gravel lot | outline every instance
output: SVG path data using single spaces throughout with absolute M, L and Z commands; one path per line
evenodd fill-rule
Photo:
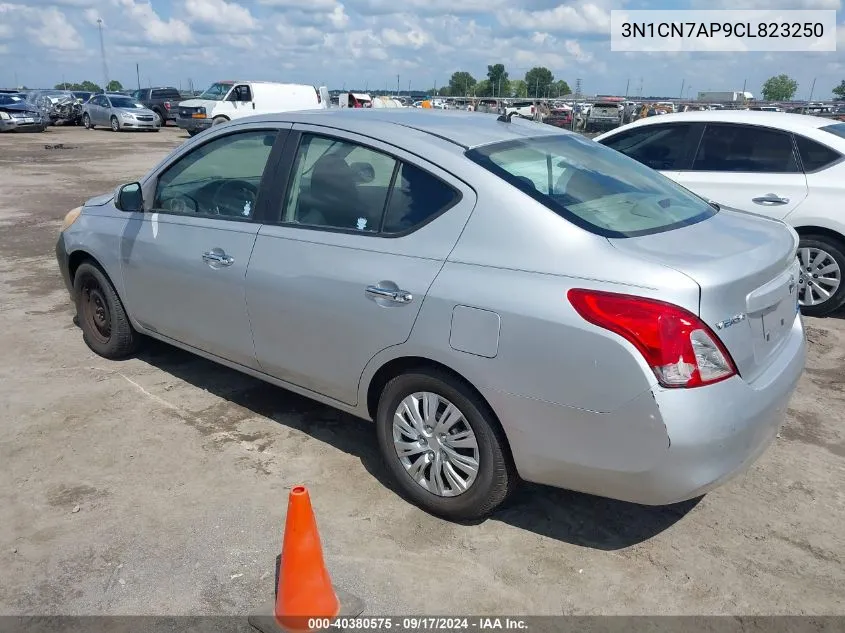
M 527 484 L 510 505 L 482 524 L 461 526 L 434 519 L 404 502 L 387 485 L 371 425 L 162 344 L 151 344 L 133 360 L 110 363 L 89 352 L 76 326 L 52 251 L 64 212 L 93 195 L 140 176 L 187 136 L 174 127 L 152 134 L 53 128 L 42 134 L 0 136 L 0 406 L 0 614 L 245 614 L 273 595 L 273 560 L 278 552 L 289 487 L 302 481 L 310 487 L 328 564 L 336 584 L 364 598 L 369 614 L 845 614 L 845 367 L 845 321 L 806 319 L 811 350 L 808 365 L 779 439 L 748 473 L 698 501 L 665 508 L 647 508 Z

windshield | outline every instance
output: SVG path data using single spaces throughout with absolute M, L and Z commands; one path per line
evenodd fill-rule
M 109 97 L 113 108 L 136 109 L 140 109 L 145 107 L 133 99 L 129 97 Z
M 845 138 L 845 123 L 839 123 L 831 125 L 822 127 L 821 129 L 829 133 L 833 134 L 842 138 Z
M 716 214 L 716 209 L 697 196 L 657 172 L 626 156 L 591 140 L 568 134 L 523 139 L 489 145 L 466 152 L 467 157 L 509 182 L 569 221 L 589 231 L 608 237 L 631 237 L 666 231 L 699 222 Z
M 231 88 L 233 84 L 229 83 L 213 83 L 207 90 L 197 97 L 199 99 L 219 101 L 222 101 Z

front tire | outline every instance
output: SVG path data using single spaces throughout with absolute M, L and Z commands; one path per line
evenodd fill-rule
M 82 120 L 83 122 L 83 126 L 88 130 L 94 129 L 94 125 L 92 125 L 89 114 L 85 113 Z
M 116 116 L 112 116 L 110 120 L 110 124 L 112 132 L 119 132 L 120 130 L 120 125 L 118 120 Z
M 516 482 L 516 475 L 506 448 L 505 439 L 491 410 L 468 385 L 444 372 L 433 370 L 417 370 L 396 377 L 388 382 L 380 397 L 376 420 L 379 445 L 386 464 L 404 496 L 412 502 L 432 514 L 453 520 L 471 520 L 483 518 L 504 502 Z
M 132 326 L 124 307 L 111 282 L 99 267 L 90 262 L 83 262 L 78 268 L 74 277 L 74 292 L 76 299 L 77 312 L 85 343 L 93 351 L 106 359 L 119 359 L 127 357 L 137 349 L 139 337 Z
M 845 304 L 845 284 L 842 277 L 845 272 L 845 247 L 841 241 L 822 235 L 810 235 L 801 235 L 797 257 L 801 268 L 798 283 L 799 304 L 804 315 L 816 317 L 827 316 Z
M 212 119 L 212 126 L 214 126 L 222 124 L 229 122 L 229 121 L 230 120 L 223 116 L 219 116 Z

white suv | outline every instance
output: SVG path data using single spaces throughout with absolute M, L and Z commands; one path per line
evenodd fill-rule
M 845 267 L 845 123 L 820 117 L 786 113 L 724 110 L 678 113 L 639 120 L 596 137 L 596 141 L 621 152 L 659 171 L 701 196 L 718 204 L 780 219 L 792 225 L 802 238 L 798 254 L 802 273 L 799 282 L 799 300 L 805 315 L 825 316 L 845 304 L 845 285 L 842 278 Z

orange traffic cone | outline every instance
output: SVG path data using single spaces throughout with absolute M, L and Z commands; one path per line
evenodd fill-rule
M 320 540 L 309 494 L 305 486 L 299 485 L 292 488 L 290 494 L 281 554 L 277 572 L 277 590 L 272 609 L 265 609 L 258 615 L 249 617 L 249 623 L 263 633 L 276 633 L 280 631 L 303 632 L 325 627 L 325 622 L 340 616 L 357 616 L 363 612 L 364 605 L 358 598 L 334 589 L 324 562 Z M 272 614 L 272 618 L 265 617 L 269 610 Z

